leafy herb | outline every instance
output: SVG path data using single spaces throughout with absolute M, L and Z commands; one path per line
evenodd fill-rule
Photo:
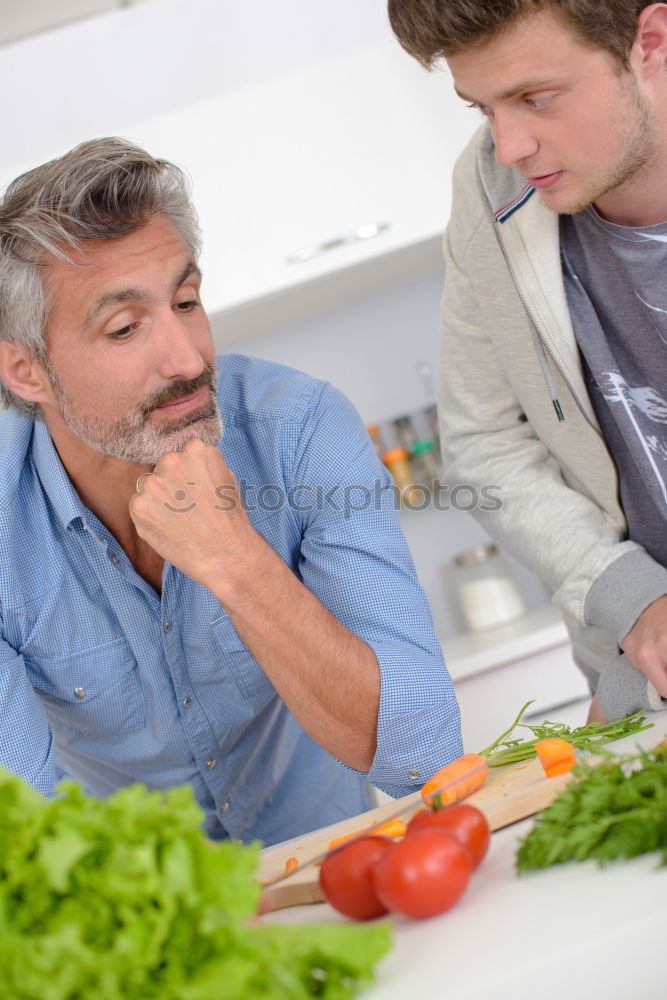
M 621 858 L 631 858 L 646 852 L 662 850 L 662 864 L 667 864 L 667 748 L 659 747 L 653 750 L 615 759 L 610 758 L 595 766 L 585 763 L 575 764 L 574 773 L 580 780 L 570 782 L 552 804 L 540 814 L 533 829 L 521 843 L 516 858 L 516 867 L 519 872 L 546 867 L 572 860 L 597 859 L 600 865 Z M 640 766 L 627 773 L 629 767 L 638 762 Z
M 260 888 L 254 880 L 259 845 L 245 846 L 229 840 L 212 846 L 201 834 L 202 816 L 189 786 L 164 792 L 150 792 L 142 785 L 128 786 L 102 801 L 89 798 L 73 782 L 63 782 L 55 799 L 46 800 L 18 778 L 0 769 L 0 980 L 3 996 L 18 1000 L 218 1000 L 298 1000 L 314 997 L 343 1000 L 372 978 L 372 967 L 390 946 L 389 925 L 250 926 L 248 922 L 256 910 Z
M 487 759 L 489 767 L 499 767 L 536 757 L 535 745 L 539 740 L 550 738 L 560 738 L 572 743 L 577 750 L 594 750 L 601 745 L 649 728 L 654 724 L 646 722 L 646 718 L 640 711 L 621 719 L 604 725 L 594 722 L 572 729 L 564 723 L 551 722 L 546 720 L 540 724 L 531 725 L 519 722 L 527 708 L 533 703 L 532 699 L 524 705 L 511 726 L 480 754 Z M 532 739 L 509 738 L 518 725 L 534 734 Z

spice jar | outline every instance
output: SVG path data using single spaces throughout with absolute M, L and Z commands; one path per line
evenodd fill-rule
M 390 472 L 400 492 L 402 503 L 408 505 L 419 502 L 420 492 L 415 486 L 412 470 L 407 451 L 403 448 L 392 448 L 383 455 L 383 461 L 386 467 Z
M 457 588 L 462 612 L 468 628 L 473 631 L 483 631 L 511 622 L 526 613 L 525 603 L 517 585 L 495 544 L 481 544 L 455 557 L 454 562 Z
M 411 456 L 412 466 L 414 470 L 417 481 L 421 484 L 430 487 L 439 474 L 438 463 L 434 448 L 434 442 L 430 439 L 421 439 L 414 442 Z

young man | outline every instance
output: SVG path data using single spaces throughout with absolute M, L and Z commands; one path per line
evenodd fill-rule
M 590 717 L 616 718 L 633 709 L 664 707 L 667 690 L 667 304 L 664 277 L 667 255 L 667 5 L 607 0 L 389 0 L 392 25 L 402 45 L 426 66 L 444 56 L 459 94 L 487 119 L 457 165 L 452 215 L 445 241 L 446 273 L 441 371 L 441 406 L 448 477 L 453 481 L 501 486 L 502 509 L 482 516 L 489 532 L 551 585 L 569 626 L 576 659 L 596 693 Z
M 81 780 L 91 793 L 102 795 L 136 779 L 158 788 L 189 781 L 206 815 L 207 834 L 277 842 L 365 809 L 365 778 L 395 795 L 409 792 L 462 750 L 457 704 L 397 520 L 391 490 L 361 420 L 346 400 L 328 385 L 283 367 L 238 355 L 217 358 L 201 301 L 197 222 L 180 171 L 119 139 L 91 141 L 14 181 L 0 206 L 0 388 L 7 408 L 0 418 L 0 762 L 49 795 L 63 772 Z

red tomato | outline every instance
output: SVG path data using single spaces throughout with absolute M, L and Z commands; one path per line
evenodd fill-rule
M 387 913 L 387 908 L 378 898 L 373 885 L 371 871 L 376 862 L 393 846 L 391 840 L 381 837 L 369 836 L 337 849 L 326 857 L 320 869 L 319 884 L 325 898 L 337 911 L 349 917 L 360 920 L 368 919 Z
M 427 918 L 443 912 L 455 904 L 466 888 L 472 869 L 470 856 L 460 842 L 448 833 L 433 829 L 427 829 L 408 836 L 402 841 L 391 846 L 376 863 L 373 869 L 373 882 L 378 898 L 389 909 L 413 918 Z
M 491 832 L 487 819 L 481 811 L 472 805 L 461 803 L 437 810 L 425 809 L 419 811 L 411 820 L 405 835 L 411 835 L 416 832 L 427 829 L 438 829 L 449 833 L 462 843 L 469 853 L 473 869 L 478 867 L 488 851 Z

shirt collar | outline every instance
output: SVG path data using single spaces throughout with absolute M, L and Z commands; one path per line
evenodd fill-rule
M 43 418 L 38 417 L 35 422 L 32 444 L 32 459 L 42 485 L 56 514 L 64 527 L 68 528 L 77 519 L 86 527 L 86 509 L 71 482 L 61 461 Z

